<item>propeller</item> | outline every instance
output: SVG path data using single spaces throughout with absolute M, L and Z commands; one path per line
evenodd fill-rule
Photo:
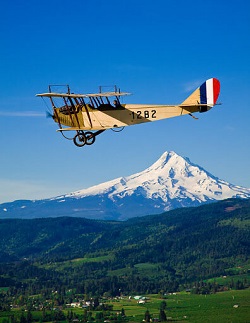
M 53 118 L 54 120 L 54 116 L 51 112 L 47 110 L 46 113 L 46 118 Z

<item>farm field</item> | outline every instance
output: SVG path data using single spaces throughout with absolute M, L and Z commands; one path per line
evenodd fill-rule
M 185 292 L 174 293 L 165 295 L 164 298 L 154 294 L 146 296 L 145 304 L 139 304 L 139 301 L 131 297 L 126 296 L 106 301 L 109 305 L 113 305 L 113 311 L 110 311 L 110 317 L 105 320 L 114 323 L 114 319 L 118 313 L 124 310 L 126 317 L 120 322 L 131 322 L 129 323 L 143 322 L 145 317 L 145 313 L 148 309 L 151 318 L 153 322 L 157 322 L 159 318 L 160 307 L 163 301 L 167 302 L 165 312 L 167 317 L 167 321 L 176 322 L 183 322 L 202 323 L 200 322 L 213 323 L 218 322 L 248 323 L 250 315 L 250 288 L 243 290 L 232 290 L 223 292 L 219 292 L 215 294 L 202 295 L 192 294 Z M 0 311 L 0 323 L 7 323 L 12 321 L 15 316 L 15 322 L 19 322 L 23 313 L 23 309 L 13 309 L 10 311 Z M 81 320 L 86 309 L 78 308 L 64 308 L 62 311 L 66 317 L 70 311 L 80 318 L 79 322 L 86 322 L 86 320 Z M 41 311 L 31 311 L 32 318 L 32 322 L 44 322 L 43 317 L 44 313 Z M 104 322 L 105 319 L 99 320 L 94 319 L 98 316 L 98 311 L 91 310 L 91 314 L 92 318 L 91 322 Z M 57 319 L 57 322 L 71 322 L 65 319 L 61 321 Z M 113 319 L 110 319 L 111 315 Z
M 244 323 L 250 322 L 250 289 L 244 290 L 233 290 L 207 295 L 195 295 L 184 292 L 173 295 L 167 295 L 165 300 L 167 304 L 166 314 L 169 321 L 184 322 L 209 322 L 213 323 L 218 322 L 246 322 Z M 158 318 L 160 304 L 163 300 L 156 295 L 149 295 L 145 304 L 138 304 L 138 301 L 125 299 L 113 302 L 114 310 L 120 310 L 124 308 L 126 316 L 130 318 L 129 322 L 142 322 L 146 310 L 148 309 L 152 318 Z

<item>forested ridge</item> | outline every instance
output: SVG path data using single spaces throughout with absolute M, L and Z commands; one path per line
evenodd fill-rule
M 205 279 L 225 275 L 240 267 L 244 271 L 247 267 L 250 248 L 250 200 L 232 199 L 196 207 L 177 209 L 163 214 L 136 218 L 124 222 L 102 221 L 65 217 L 25 220 L 16 219 L 0 220 L 0 287 L 6 287 L 24 293 L 36 294 L 47 291 L 73 289 L 78 293 L 90 295 L 102 295 L 106 293 L 113 295 L 117 295 L 121 289 L 125 293 L 157 293 L 161 291 L 175 291 L 183 287 L 187 288 Z

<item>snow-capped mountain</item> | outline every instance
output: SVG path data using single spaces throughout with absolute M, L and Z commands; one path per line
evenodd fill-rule
M 212 175 L 199 166 L 192 163 L 188 158 L 184 158 L 178 155 L 174 152 L 165 152 L 153 165 L 141 172 L 127 177 L 122 177 L 85 189 L 61 196 L 49 199 L 30 201 L 16 201 L 0 205 L 0 217 L 17 217 L 22 218 L 66 216 L 76 216 L 96 219 L 123 220 L 137 216 L 141 216 L 149 214 L 158 214 L 175 208 L 193 206 L 197 206 L 204 203 L 235 197 L 246 198 L 250 198 L 250 189 L 233 185 Z

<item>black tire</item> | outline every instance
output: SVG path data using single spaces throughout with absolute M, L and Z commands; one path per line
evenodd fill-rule
M 85 135 L 82 131 L 81 133 L 77 133 L 73 139 L 74 144 L 79 147 L 83 147 L 87 142 L 86 142 L 87 140 Z
M 87 145 L 92 145 L 95 141 L 95 135 L 91 132 L 85 132 L 86 142 Z

